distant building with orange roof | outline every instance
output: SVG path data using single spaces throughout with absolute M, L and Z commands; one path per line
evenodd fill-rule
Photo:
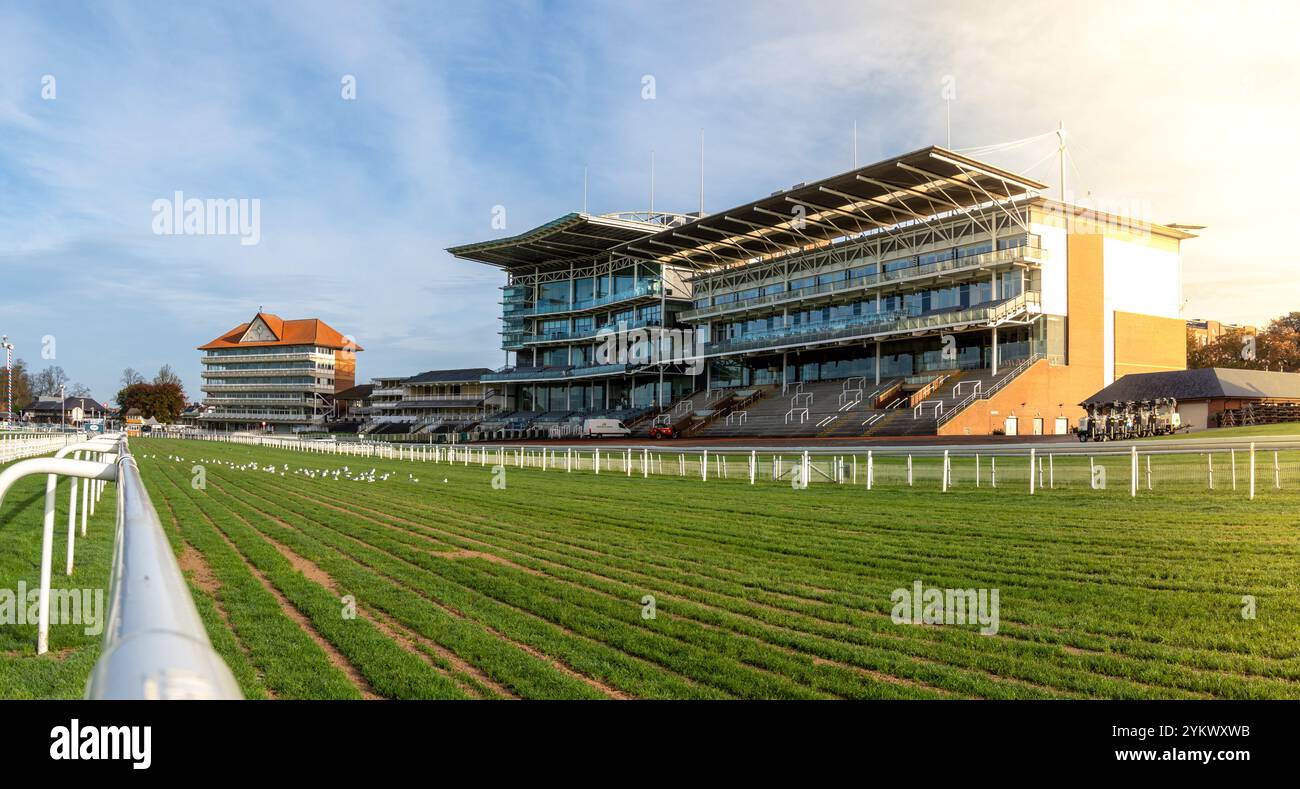
M 218 430 L 246 430 L 267 429 L 278 432 L 292 432 L 323 427 L 327 415 L 332 411 L 334 395 L 356 385 L 356 353 L 364 349 L 319 319 L 285 320 L 273 314 L 259 311 L 250 319 L 197 349 L 204 352 L 202 371 L 205 413 L 198 417 L 201 426 Z

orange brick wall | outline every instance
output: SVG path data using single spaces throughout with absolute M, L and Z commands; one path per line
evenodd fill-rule
M 356 364 L 356 352 L 349 350 L 336 350 L 334 354 L 335 372 L 335 394 L 339 393 L 355 386 Z
M 1186 369 L 1186 324 L 1184 320 L 1116 311 L 1114 315 L 1114 336 L 1115 340 L 1114 375 L 1116 379 L 1131 373 L 1158 372 Z
M 1077 404 L 1103 387 L 1104 375 L 1104 289 L 1103 236 L 1099 234 L 1069 234 L 1067 238 L 1067 301 L 1068 307 L 1066 365 L 1051 365 L 1045 360 L 1037 363 L 989 400 L 978 400 L 943 426 L 939 431 L 941 435 L 986 434 L 1003 426 L 1007 416 L 1013 414 L 1019 418 L 1019 434 L 1024 435 L 1031 433 L 1033 419 L 1040 416 L 1044 421 L 1044 432 L 1051 433 L 1057 416 L 1066 416 L 1072 426 L 1084 412 Z

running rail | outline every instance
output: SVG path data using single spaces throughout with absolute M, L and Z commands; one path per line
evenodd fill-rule
M 118 482 L 116 523 L 108 604 L 102 653 L 87 683 L 87 699 L 241 699 L 242 695 L 232 673 L 212 647 L 171 548 L 124 438 L 102 438 L 65 447 L 61 454 L 80 453 L 96 456 L 100 461 L 55 457 L 38 458 L 13 464 L 0 473 L 0 503 L 16 479 L 35 474 L 47 474 L 38 631 L 38 654 L 47 651 L 55 494 L 58 475 L 88 480 L 83 490 L 83 519 L 107 481 Z M 76 488 L 70 498 L 69 533 L 69 574 L 71 570 Z

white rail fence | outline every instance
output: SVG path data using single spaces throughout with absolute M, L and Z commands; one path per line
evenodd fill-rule
M 237 699 L 242 697 L 233 675 L 212 647 L 170 545 L 140 477 L 125 437 L 116 433 L 87 440 L 80 433 L 54 436 L 5 437 L 0 442 L 3 460 L 18 460 L 0 469 L 0 516 L 5 495 L 19 479 L 33 475 L 46 475 L 38 605 L 37 654 L 48 652 L 56 500 L 60 476 L 69 478 L 66 574 L 74 575 L 80 487 L 80 537 L 86 538 L 88 523 L 109 481 L 117 484 L 117 509 L 103 649 L 87 683 L 87 698 L 122 699 L 208 698 Z
M 893 486 L 932 489 L 945 493 L 960 487 L 1020 490 L 1032 495 L 1045 490 L 1088 488 L 1097 491 L 1120 491 L 1130 496 L 1172 487 L 1241 492 L 1252 499 L 1263 490 L 1300 490 L 1300 444 L 1258 447 L 1254 442 L 1233 445 L 1218 443 L 1205 448 L 1163 447 L 1157 442 L 1099 448 L 1061 444 L 1025 447 L 968 449 L 959 445 L 844 452 L 829 448 L 803 450 L 718 448 L 673 452 L 650 447 L 636 447 L 460 445 L 396 445 L 333 442 L 222 433 L 189 437 L 323 455 L 472 466 L 635 476 L 672 476 L 710 481 L 786 482 L 799 489 L 814 483 L 865 486 L 868 490 Z

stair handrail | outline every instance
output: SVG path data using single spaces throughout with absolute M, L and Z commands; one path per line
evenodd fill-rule
M 940 427 L 961 411 L 977 400 L 985 400 L 989 399 L 1035 363 L 1044 358 L 1044 353 L 1036 352 L 1028 356 L 986 389 L 981 387 L 976 391 L 948 409 L 937 421 L 936 427 Z

